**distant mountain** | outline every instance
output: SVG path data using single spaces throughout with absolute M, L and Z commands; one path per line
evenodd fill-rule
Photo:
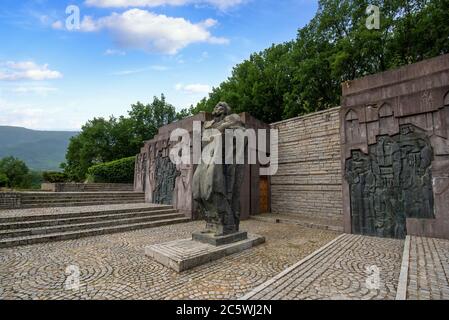
M 14 156 L 24 161 L 30 169 L 43 171 L 50 170 L 59 170 L 60 163 L 64 162 L 66 152 L 70 138 L 79 133 L 66 131 L 40 131 L 32 130 L 20 127 L 0 126 L 0 158 L 8 156 Z

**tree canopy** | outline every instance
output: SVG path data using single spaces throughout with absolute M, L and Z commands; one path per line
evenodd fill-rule
M 29 169 L 24 162 L 14 157 L 6 157 L 0 160 L 0 186 L 14 188 L 21 188 L 25 189 L 30 187 L 32 183 L 32 176 Z
M 174 106 L 168 103 L 163 93 L 160 98 L 155 96 L 151 104 L 145 104 L 138 102 L 132 105 L 127 117 L 122 116 L 118 118 L 112 116 L 108 119 L 100 118 L 95 118 L 89 121 L 83 126 L 80 134 L 71 138 L 66 155 L 66 163 L 62 164 L 64 171 L 72 181 L 84 181 L 89 168 L 94 165 L 128 157 L 133 156 L 139 153 L 144 141 L 152 139 L 157 133 L 159 128 L 184 116 L 184 114 L 178 115 Z
M 295 40 L 275 45 L 261 52 L 252 54 L 248 59 L 234 67 L 231 76 L 217 87 L 195 107 L 177 113 L 172 105 L 166 102 L 164 95 L 154 98 L 153 102 L 145 105 L 139 102 L 132 105 L 127 117 L 95 118 L 84 125 L 80 134 L 72 138 L 66 156 L 66 162 L 63 167 L 71 180 L 80 181 L 85 179 L 88 168 L 94 165 L 132 156 L 138 153 L 144 141 L 152 138 L 160 127 L 181 118 L 203 111 L 211 112 L 219 100 L 228 102 L 235 112 L 248 112 L 260 120 L 270 123 L 340 105 L 341 83 L 360 77 L 419 61 L 449 52 L 449 0 L 319 0 L 319 8 L 314 18 L 304 27 L 299 30 Z M 370 14 L 367 9 L 370 4 L 380 7 L 380 29 L 368 29 L 366 23 Z
M 310 23 L 303 28 L 299 29 L 297 39 L 282 44 L 274 45 L 264 51 L 252 54 L 249 59 L 234 67 L 231 76 L 192 109 L 193 113 L 212 110 L 218 101 L 227 101 L 236 112 L 247 112 L 268 123 L 340 105 L 341 83 L 353 79 L 429 58 L 449 52 L 449 0 L 320 0 L 318 11 Z M 380 9 L 380 29 L 369 30 L 365 24 L 369 15 L 366 11 L 369 5 L 377 5 Z

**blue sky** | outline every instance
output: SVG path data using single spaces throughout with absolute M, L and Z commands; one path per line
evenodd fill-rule
M 0 125 L 22 126 L 34 129 L 61 130 L 79 130 L 82 124 L 94 117 L 114 115 L 125 115 L 131 104 L 138 101 L 149 102 L 154 95 L 165 94 L 168 101 L 179 109 L 198 103 L 213 86 L 217 86 L 229 76 L 233 66 L 247 58 L 253 52 L 260 51 L 274 43 L 280 43 L 295 38 L 298 28 L 307 24 L 317 11 L 317 1 L 311 0 L 70 0 L 36 0 L 32 1 L 2 0 L 0 10 Z M 75 30 L 68 30 L 66 22 L 70 15 L 65 12 L 69 5 L 78 6 L 80 13 L 80 22 Z M 69 19 L 69 29 L 76 20 Z

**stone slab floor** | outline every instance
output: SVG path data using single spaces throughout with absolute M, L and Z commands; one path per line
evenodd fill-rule
M 407 299 L 414 300 L 449 300 L 449 241 L 447 240 L 416 237 L 411 237 L 410 244 L 409 271 L 407 289 Z
M 144 248 L 148 245 L 190 237 L 192 232 L 202 229 L 203 222 L 195 222 L 111 235 L 5 249 L 0 249 L 0 299 L 233 299 L 237 298 L 294 300 L 299 299 L 395 299 L 404 249 L 404 241 L 341 234 L 333 231 L 308 228 L 302 226 L 250 220 L 243 222 L 242 229 L 267 237 L 267 243 L 252 249 L 179 274 L 159 264 L 144 254 Z M 449 240 L 442 240 L 411 237 L 406 297 L 410 299 L 449 299 Z M 69 272 L 74 275 L 74 269 L 66 270 L 70 266 L 78 266 L 81 288 L 72 291 L 66 287 Z M 374 284 L 372 275 L 379 270 L 379 288 L 369 288 L 369 283 Z
M 268 243 L 255 248 L 179 274 L 159 264 L 144 254 L 144 246 L 178 239 L 189 238 L 192 232 L 201 230 L 204 225 L 201 221 L 124 233 L 5 249 L 0 249 L 0 299 L 231 299 L 238 298 L 313 252 L 338 236 L 337 232 L 304 228 L 300 226 L 276 224 L 249 220 L 243 223 L 242 229 L 265 236 Z M 73 282 L 67 281 L 66 271 L 74 276 L 76 269 L 66 269 L 71 265 L 79 267 L 80 290 L 67 290 L 65 285 Z
M 386 239 L 360 236 L 356 235 L 342 235 L 338 239 L 306 259 L 272 280 L 271 283 L 266 283 L 249 294 L 244 298 L 252 300 L 317 300 L 321 299 L 334 300 L 394 300 L 396 296 L 398 281 L 401 269 L 402 256 L 404 244 L 403 240 Z

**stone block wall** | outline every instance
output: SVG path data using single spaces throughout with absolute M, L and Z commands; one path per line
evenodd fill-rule
M 276 175 L 271 178 L 271 187 L 272 193 L 271 204 L 273 213 L 301 214 L 327 216 L 342 216 L 342 199 L 341 158 L 339 112 L 340 108 L 336 107 L 328 110 L 272 124 L 271 128 L 279 130 L 279 169 Z
M 16 209 L 21 207 L 21 196 L 19 193 L 13 192 L 0 192 L 0 209 Z
M 41 191 L 54 192 L 99 192 L 116 191 L 131 192 L 135 190 L 133 184 L 108 183 L 107 183 L 41 183 Z

